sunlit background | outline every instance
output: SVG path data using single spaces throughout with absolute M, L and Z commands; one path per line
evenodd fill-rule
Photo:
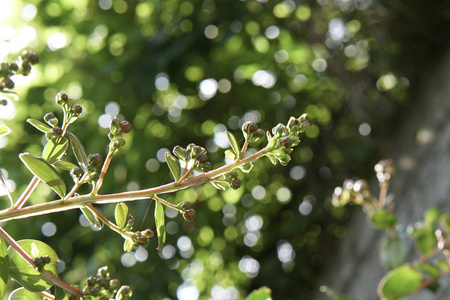
M 114 160 L 101 191 L 107 193 L 150 187 L 170 182 L 164 154 L 176 145 L 185 146 L 192 142 L 205 147 L 215 168 L 226 162 L 223 152 L 229 147 L 224 130 L 239 134 L 241 125 L 247 121 L 258 122 L 261 128 L 269 130 L 279 122 L 285 123 L 289 117 L 308 113 L 314 125 L 304 136 L 287 167 L 274 166 L 267 160 L 258 161 L 249 175 L 239 174 L 244 183 L 242 189 L 220 192 L 208 184 L 163 197 L 170 202 L 190 201 L 197 211 L 196 221 L 187 224 L 176 211 L 166 209 L 168 241 L 161 251 L 155 250 L 157 242 L 124 254 L 121 237 L 106 229 L 93 228 L 83 215 L 75 211 L 7 223 L 6 228 L 14 238 L 39 238 L 53 247 L 62 259 L 58 266 L 62 279 L 78 285 L 101 266 L 108 265 L 114 277 L 133 287 L 136 299 L 243 299 L 252 289 L 267 285 L 272 289 L 274 299 L 305 299 L 320 283 L 318 277 L 322 268 L 332 260 L 336 242 L 345 236 L 346 211 L 331 207 L 330 197 L 334 187 L 348 177 L 369 175 L 374 162 L 380 158 L 388 141 L 395 115 L 408 104 L 408 91 L 416 73 L 414 67 L 405 64 L 422 46 L 403 33 L 414 24 L 414 18 L 404 19 L 395 6 L 375 0 L 241 1 L 209 0 L 200 1 L 172 0 L 159 1 L 87 0 L 40 1 L 0 0 L 0 60 L 14 60 L 24 48 L 37 52 L 41 59 L 28 77 L 13 77 L 19 100 L 6 95 L 8 105 L 0 108 L 0 124 L 8 124 L 13 133 L 0 139 L 0 165 L 10 191 L 17 197 L 31 178 L 16 156 L 20 151 L 40 155 L 45 138 L 24 122 L 29 117 L 40 119 L 48 112 L 59 114 L 53 100 L 57 92 L 64 91 L 83 107 L 82 118 L 71 126 L 89 153 L 98 152 L 105 156 L 109 123 L 114 116 L 130 120 L 134 129 L 123 150 Z M 154 228 L 151 202 L 144 201 L 130 205 L 130 211 L 136 218 L 135 229 Z M 38 203 L 56 197 L 49 188 L 40 185 L 29 202 Z M 112 217 L 114 206 L 100 207 L 105 215 Z M 4 208 L 9 201 L 4 190 L 0 192 Z M 262 144 L 248 150 L 255 152 Z

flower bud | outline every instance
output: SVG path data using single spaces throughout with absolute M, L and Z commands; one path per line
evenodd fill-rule
M 130 214 L 128 218 L 127 226 L 131 226 L 130 227 L 134 225 L 135 219 L 131 214 Z
M 249 139 L 249 141 L 250 143 L 254 143 L 260 140 L 261 138 L 265 136 L 265 134 L 264 130 L 260 129 L 257 130 L 253 133 L 251 135 Z
M 120 281 L 117 279 L 111 279 L 109 282 L 109 288 L 107 288 L 111 291 L 115 291 L 119 289 L 120 287 Z
M 70 172 L 71 177 L 77 180 L 82 176 L 82 170 L 78 167 L 74 167 L 76 168 L 73 168 Z
M 141 234 L 146 237 L 148 238 L 152 238 L 154 235 L 154 234 L 153 230 L 149 229 L 145 229 L 147 230 L 144 230 Z
M 99 174 L 97 172 L 94 172 L 90 173 L 89 179 L 92 181 L 98 181 L 99 177 Z
M 14 83 L 9 77 L 5 77 L 1 83 L 1 85 L 9 89 L 10 89 L 14 88 L 15 84 Z
M 18 65 L 15 63 L 10 63 L 9 66 L 10 70 L 14 71 L 15 72 L 19 69 Z
M 183 212 L 183 218 L 188 222 L 189 222 L 193 221 L 196 215 L 196 211 L 193 209 L 189 209 Z
M 256 123 L 248 121 L 249 122 L 245 122 L 242 126 L 242 131 L 244 131 L 244 133 L 250 134 L 256 132 L 258 129 L 258 125 Z
M 34 52 L 29 52 L 27 56 L 27 58 L 30 63 L 30 64 L 34 65 L 38 63 L 39 61 L 39 56 Z
M 68 100 L 69 98 L 67 94 L 61 92 L 57 94 L 55 98 L 55 102 L 60 106 L 64 105 Z
M 114 117 L 111 121 L 110 126 L 110 130 L 111 134 L 115 136 L 120 134 L 121 132 L 120 126 L 120 122 L 118 118 L 116 117 Z
M 173 150 L 173 154 L 179 159 L 183 160 L 184 162 L 187 158 L 186 151 L 187 150 L 182 147 L 178 145 L 176 146 L 175 146 Z
M 82 112 L 82 107 L 80 105 L 76 104 L 75 104 L 71 106 L 70 111 L 70 112 L 73 116 L 78 117 Z
M 129 133 L 132 129 L 132 124 L 127 121 L 123 121 L 119 123 L 120 128 L 122 132 L 126 134 L 127 133 Z
M 50 120 L 55 118 L 55 115 L 54 114 L 50 112 L 51 113 L 47 113 L 44 117 L 44 121 L 48 123 Z
M 144 247 L 147 245 L 148 245 L 149 241 L 149 238 L 144 236 L 140 236 L 137 240 L 137 242 L 139 246 Z
M 58 126 L 56 126 L 52 128 L 51 132 L 54 136 L 55 137 L 61 137 L 63 133 L 63 130 Z
M 232 179 L 232 180 L 230 184 L 230 186 L 232 189 L 236 189 L 235 190 L 240 188 L 242 184 L 242 182 L 239 178 L 236 178 Z
M 115 300 L 125 300 L 129 299 L 132 295 L 132 291 L 130 287 L 125 285 L 121 287 L 120 288 L 116 294 Z
M 101 166 L 103 162 L 103 159 L 101 155 L 97 153 L 93 153 L 95 154 L 90 154 L 88 157 L 89 164 L 95 167 Z
M 177 204 L 177 208 L 183 211 L 185 211 L 191 208 L 191 204 L 190 203 L 186 201 L 183 201 Z
M 286 135 L 286 128 L 283 124 L 279 123 L 279 124 L 274 127 L 273 127 L 272 131 L 273 135 L 277 137 L 278 138 L 283 136 Z
M 292 144 L 292 140 L 290 136 L 285 136 L 287 137 L 283 137 L 281 140 L 282 145 L 287 148 L 291 148 L 293 143 Z
M 209 172 L 212 168 L 212 166 L 210 162 L 208 161 L 205 162 L 198 165 L 198 170 L 202 172 Z
M 5 99 L 0 99 L 0 105 L 5 106 L 7 105 L 8 101 Z
M 110 275 L 109 271 L 107 266 L 102 266 L 104 267 L 100 267 L 97 272 L 97 277 L 109 277 Z
M 31 66 L 30 62 L 26 61 L 23 61 L 22 64 L 22 75 L 27 76 L 31 71 Z
M 199 146 L 200 150 L 197 154 L 196 156 L 196 160 L 200 163 L 204 163 L 207 162 L 208 158 L 208 157 L 207 153 L 205 149 L 201 147 L 200 148 Z

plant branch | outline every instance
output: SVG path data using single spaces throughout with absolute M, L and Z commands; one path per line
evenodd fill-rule
M 11 208 L 11 210 L 19 209 L 23 207 L 23 206 L 29 198 L 30 196 L 37 186 L 39 184 L 40 180 L 37 176 L 34 176 L 27 187 L 21 195 L 16 202 Z
M 0 235 L 31 267 L 35 268 L 34 262 L 32 257 L 27 253 L 23 249 L 1 226 L 0 229 Z M 71 293 L 77 296 L 82 296 L 86 294 L 84 292 L 72 286 L 58 278 L 47 270 L 43 270 L 39 272 L 42 276 L 54 284 Z

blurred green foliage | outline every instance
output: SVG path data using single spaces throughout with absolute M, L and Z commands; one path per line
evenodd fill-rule
M 108 193 L 160 185 L 170 181 L 170 172 L 164 164 L 164 152 L 176 145 L 185 146 L 192 142 L 206 147 L 212 162 L 223 163 L 226 137 L 221 133 L 226 129 L 238 133 L 244 121 L 256 121 L 266 130 L 294 115 L 308 113 L 313 123 L 287 167 L 273 166 L 267 161 L 258 161 L 250 175 L 243 175 L 242 189 L 219 192 L 209 185 L 182 191 L 164 198 L 170 202 L 190 201 L 198 212 L 194 222 L 187 223 L 174 213 L 167 212 L 167 246 L 158 253 L 156 239 L 144 250 L 124 254 L 120 237 L 109 231 L 95 232 L 84 227 L 79 213 L 69 212 L 8 223 L 4 225 L 14 238 L 39 238 L 53 247 L 64 263 L 63 279 L 74 284 L 84 280 L 102 265 L 108 265 L 114 277 L 133 286 L 136 299 L 183 298 L 183 293 L 198 292 L 200 299 L 242 299 L 251 289 L 267 285 L 275 299 L 307 299 L 309 293 L 318 286 L 317 277 L 322 267 L 330 261 L 336 240 L 346 235 L 342 222 L 347 218 L 344 210 L 332 207 L 329 199 L 334 187 L 355 174 L 366 178 L 392 130 L 393 115 L 406 104 L 407 90 L 422 62 L 412 65 L 405 63 L 420 50 L 440 48 L 444 42 L 420 31 L 408 32 L 420 27 L 416 22 L 420 9 L 438 11 L 440 6 L 396 2 L 323 0 L 313 1 L 231 1 L 215 0 L 195 1 L 181 0 L 147 1 L 99 0 L 23 1 L 0 1 L 3 7 L 0 43 L 0 56 L 17 54 L 24 48 L 37 52 L 41 59 L 27 83 L 16 82 L 20 102 L 9 101 L 8 108 L 15 107 L 15 119 L 2 117 L 14 133 L 1 139 L 0 165 L 15 184 L 15 196 L 19 195 L 31 177 L 19 162 L 17 153 L 25 151 L 39 156 L 40 133 L 23 121 L 30 117 L 39 119 L 56 108 L 53 99 L 58 91 L 65 91 L 83 107 L 82 119 L 72 129 L 83 142 L 88 153 L 106 152 L 109 119 L 119 113 L 135 126 L 125 147 L 114 159 L 101 191 Z M 129 206 L 136 219 L 136 229 L 152 227 L 152 202 L 142 201 Z M 50 189 L 40 185 L 30 202 L 38 203 L 54 197 Z M 439 34 L 440 17 L 425 17 L 419 23 Z M 42 236 L 41 227 L 48 222 L 56 224 L 57 232 L 51 237 Z M 113 217 L 114 207 L 106 205 L 100 208 L 108 216 Z M 428 49 L 416 40 L 428 37 Z M 8 198 L 2 197 L 6 207 Z

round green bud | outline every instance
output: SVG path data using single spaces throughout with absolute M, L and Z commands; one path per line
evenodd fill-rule
M 132 295 L 132 291 L 130 287 L 124 285 L 123 287 L 122 285 L 116 294 L 116 296 L 115 300 L 125 300 L 130 299 L 130 298 Z
M 55 96 L 55 102 L 60 106 L 64 105 L 68 100 L 69 98 L 67 94 L 61 92 L 59 93 Z
M 185 211 L 191 208 L 191 203 L 190 203 L 186 201 L 183 201 L 177 204 L 177 208 L 178 208 L 183 211 Z
M 107 266 L 102 266 L 104 267 L 100 267 L 97 272 L 97 276 L 100 277 L 104 277 L 108 276 L 109 278 L 110 274 Z
M 101 155 L 97 153 L 93 153 L 95 154 L 90 154 L 88 157 L 89 164 L 95 167 L 101 166 L 103 162 L 103 159 Z
M 265 134 L 264 130 L 260 129 L 257 130 L 253 133 L 251 135 L 249 139 L 249 141 L 250 143 L 254 143 L 260 140 L 261 138 L 265 136 Z
M 72 177 L 77 179 L 81 177 L 83 173 L 82 174 L 82 170 L 78 167 L 73 168 L 70 172 L 70 174 Z
M 200 163 L 204 163 L 207 162 L 208 158 L 208 157 L 207 153 L 205 149 L 201 147 L 200 148 L 199 146 L 200 150 L 197 154 L 196 156 L 196 160 Z
M 212 166 L 210 162 L 209 161 L 205 161 L 207 162 L 201 163 L 198 165 L 198 170 L 202 172 L 209 172 L 212 168 Z
M 97 172 L 94 172 L 90 173 L 89 179 L 92 181 L 98 181 L 99 177 L 99 174 Z
M 279 123 L 279 124 L 274 127 L 273 127 L 272 131 L 273 135 L 279 138 L 280 137 L 285 135 L 286 133 L 286 128 L 283 124 Z
M 30 63 L 30 64 L 34 65 L 38 63 L 39 61 L 39 56 L 34 52 L 29 52 L 27 56 L 27 58 Z
M 5 77 L 1 83 L 1 85 L 9 89 L 10 89 L 14 88 L 15 84 L 14 83 L 9 77 Z
M 175 146 L 173 150 L 173 154 L 179 159 L 183 160 L 184 162 L 187 158 L 186 149 L 178 145 L 176 146 Z
M 49 113 L 47 113 L 44 117 L 44 121 L 48 123 L 50 120 L 55 118 L 55 115 L 51 112 Z
M 31 64 L 27 61 L 23 61 L 22 64 L 22 75 L 27 76 L 31 71 Z
M 70 113 L 74 116 L 78 117 L 82 112 L 82 107 L 80 105 L 76 104 L 72 105 L 70 109 Z
M 17 64 L 18 63 L 10 63 L 9 66 L 10 70 L 14 71 L 15 73 L 19 68 Z
M 120 287 L 120 281 L 117 279 L 111 279 L 109 283 L 109 290 L 111 291 L 115 291 L 119 289 Z
M 0 105 L 5 106 L 7 105 L 8 101 L 5 99 L 0 99 Z

